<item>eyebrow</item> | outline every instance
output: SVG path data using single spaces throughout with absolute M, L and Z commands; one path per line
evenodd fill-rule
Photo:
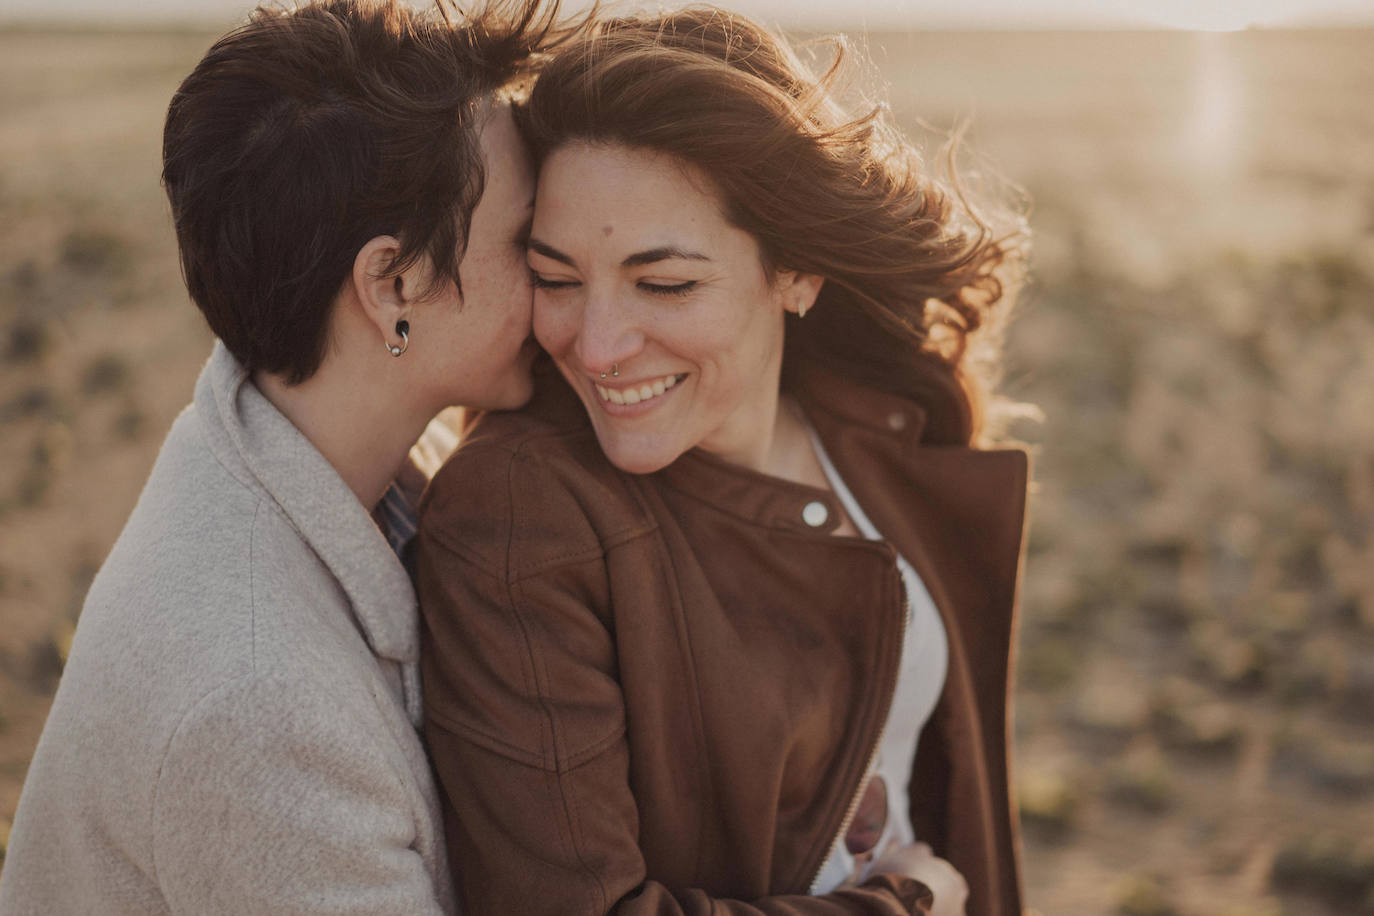
M 712 260 L 707 255 L 675 246 L 662 246 L 660 247 L 631 254 L 622 261 L 622 267 L 635 267 L 675 258 L 689 260 L 708 261 Z M 532 237 L 528 239 L 528 248 L 548 258 L 571 266 L 575 266 L 572 258 L 547 244 Z
M 566 264 L 570 266 L 574 266 L 573 260 L 568 256 L 535 238 L 531 237 L 527 240 L 527 244 L 530 249 L 544 256 L 556 261 Z
M 680 259 L 707 261 L 712 260 L 704 254 L 686 250 L 673 246 L 664 246 L 632 254 L 623 260 L 622 267 L 635 267 L 675 258 Z

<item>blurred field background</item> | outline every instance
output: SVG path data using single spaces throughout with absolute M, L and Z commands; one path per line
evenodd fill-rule
M 1035 275 L 1009 335 L 1008 393 L 1040 406 L 1046 419 L 1014 430 L 1035 449 L 1037 480 L 1023 599 L 1016 733 L 1029 903 L 1045 914 L 1374 914 L 1374 104 L 1374 31 L 1357 31 L 869 33 L 868 46 L 898 120 L 946 128 L 972 115 L 971 145 L 1026 188 L 1034 202 Z M 132 507 L 165 430 L 186 401 L 211 341 L 180 283 L 166 205 L 158 183 L 161 121 L 172 90 L 213 40 L 215 32 L 54 30 L 0 29 L 0 851 L 87 586 Z

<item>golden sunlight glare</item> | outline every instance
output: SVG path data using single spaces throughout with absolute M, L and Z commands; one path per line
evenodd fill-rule
M 1242 88 L 1234 56 L 1227 53 L 1222 43 L 1226 41 L 1225 36 L 1203 33 L 1193 37 L 1195 44 L 1195 69 L 1192 84 L 1192 103 L 1186 128 L 1181 136 L 1184 156 L 1202 177 L 1215 180 L 1234 173 L 1240 151 Z

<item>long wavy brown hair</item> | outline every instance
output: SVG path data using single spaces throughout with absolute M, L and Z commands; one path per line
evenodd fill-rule
M 843 40 L 832 39 L 833 60 L 823 73 L 814 76 L 785 41 L 744 17 L 718 8 L 697 6 L 669 14 L 605 19 L 549 60 L 519 117 L 538 160 L 568 141 L 606 142 L 667 153 L 693 165 L 717 190 L 730 221 L 756 238 L 767 266 L 819 274 L 826 280 L 813 313 L 788 325 L 784 358 L 784 387 L 808 364 L 821 364 L 876 387 L 915 397 L 927 408 L 930 440 L 962 444 L 980 438 L 987 401 L 997 378 L 1001 326 L 1019 280 L 1027 238 L 1024 219 L 1004 207 L 993 220 L 960 184 L 951 149 L 941 177 L 927 167 L 917 149 L 896 130 L 885 106 L 874 106 L 860 117 L 847 117 L 834 97 L 846 51 Z

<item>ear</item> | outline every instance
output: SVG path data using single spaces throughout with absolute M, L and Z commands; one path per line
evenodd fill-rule
M 397 322 L 407 319 L 417 292 L 414 286 L 419 280 L 416 270 L 407 270 L 400 274 L 385 275 L 401 248 L 399 241 L 393 236 L 378 236 L 369 240 L 359 251 L 355 258 L 351 279 L 354 291 L 364 316 L 377 330 L 384 341 L 398 343 L 396 328 Z
M 779 270 L 775 278 L 775 287 L 782 300 L 784 309 L 801 317 L 813 306 L 824 283 L 824 278 L 819 275 L 790 270 Z

